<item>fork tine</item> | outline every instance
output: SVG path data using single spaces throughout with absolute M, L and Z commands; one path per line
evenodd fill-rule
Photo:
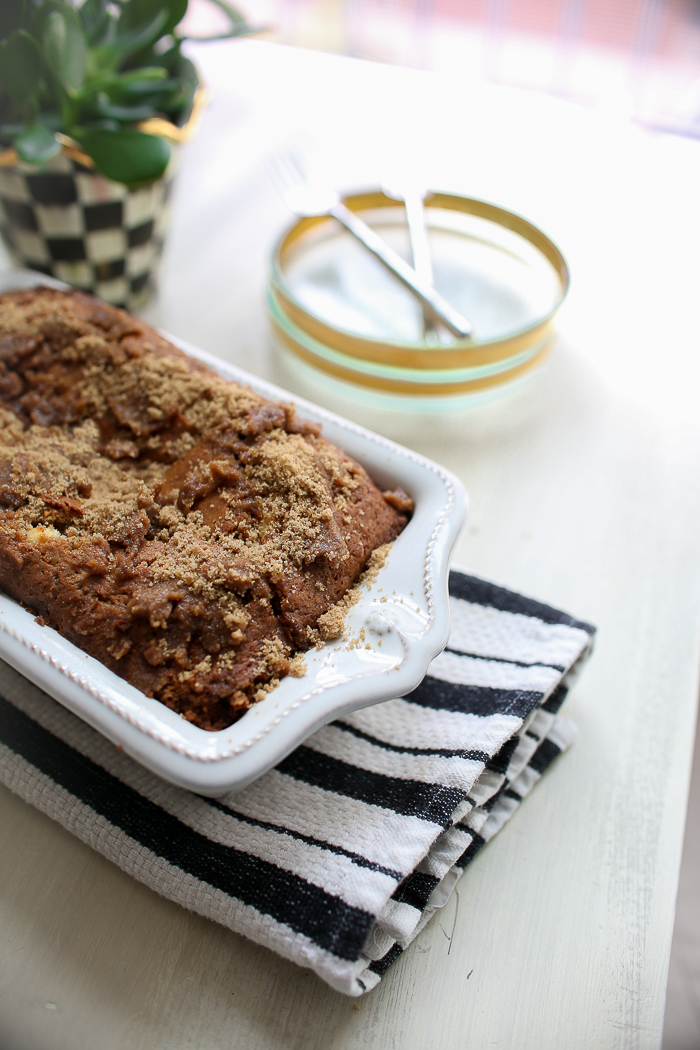
M 298 152 L 294 151 L 290 151 L 286 156 L 288 162 L 296 176 L 296 180 L 298 184 L 304 184 L 308 182 L 308 172 L 305 165 L 304 160 Z
M 267 158 L 266 166 L 268 171 L 278 188 L 285 180 L 282 168 L 282 161 L 279 155 L 274 155 Z
M 269 158 L 268 163 L 268 169 L 277 190 L 284 199 L 288 192 L 305 183 L 300 165 L 292 159 L 292 155 L 287 152 L 281 152 Z
M 276 190 L 282 199 L 286 199 L 286 195 L 289 188 L 288 179 L 279 158 L 273 157 L 268 159 L 267 164 L 267 169 Z

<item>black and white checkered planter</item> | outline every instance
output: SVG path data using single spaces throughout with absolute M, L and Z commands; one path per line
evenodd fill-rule
M 0 168 L 0 233 L 16 265 L 45 273 L 74 286 L 91 292 L 113 305 L 134 309 L 143 304 L 150 293 L 162 250 L 173 171 L 172 163 L 162 179 L 135 189 L 114 182 L 62 154 L 41 167 L 23 164 Z

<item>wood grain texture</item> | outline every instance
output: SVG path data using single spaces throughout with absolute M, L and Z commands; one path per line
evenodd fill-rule
M 0 792 L 0 1044 L 4 1050 L 190 1050 L 391 1050 L 655 1048 L 660 1045 L 667 971 L 692 748 L 700 656 L 700 442 L 697 423 L 698 364 L 692 257 L 700 236 L 696 200 L 700 159 L 698 144 L 661 138 L 534 93 L 450 83 L 420 74 L 252 43 L 214 48 L 204 59 L 214 98 L 199 139 L 185 150 L 159 300 L 148 309 L 148 319 L 238 364 L 292 386 L 442 462 L 461 477 L 471 494 L 472 514 L 457 559 L 471 569 L 592 621 L 600 627 L 595 655 L 566 705 L 581 733 L 509 824 L 470 867 L 453 898 L 371 995 L 355 1004 L 323 986 L 314 976 L 151 893 L 7 792 Z M 379 182 L 386 151 L 406 150 L 406 128 L 430 112 L 435 185 L 497 200 L 543 225 L 568 255 L 575 279 L 557 353 L 538 383 L 514 398 L 460 415 L 423 419 L 359 408 L 283 371 L 271 353 L 262 302 L 268 246 L 287 218 L 264 174 L 263 158 L 305 123 L 315 129 L 345 185 Z M 391 100 L 396 120 L 384 118 Z

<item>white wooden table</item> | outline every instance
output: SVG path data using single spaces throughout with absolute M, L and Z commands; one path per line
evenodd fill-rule
M 333 406 L 439 460 L 461 476 L 472 496 L 472 515 L 457 551 L 460 563 L 599 624 L 597 652 L 566 706 L 581 736 L 499 837 L 475 860 L 451 901 L 369 997 L 354 1003 L 328 989 L 313 975 L 158 897 L 4 790 L 0 795 L 0 1040 L 3 1050 L 183 1050 L 187 1048 L 265 1050 L 528 1048 L 653 1047 L 659 1046 L 696 709 L 700 630 L 700 471 L 697 246 L 700 242 L 700 150 L 697 143 L 659 136 L 552 98 L 250 42 L 214 46 L 200 55 L 214 95 L 199 137 L 184 153 L 160 295 L 146 315 L 167 329 L 255 372 L 276 378 L 262 300 L 269 245 L 288 218 L 265 175 L 264 157 L 308 127 L 323 145 L 331 173 L 346 187 L 378 183 L 385 155 L 426 158 L 431 184 L 500 202 L 542 225 L 568 255 L 575 283 L 561 319 L 562 341 L 548 371 L 527 395 L 460 416 L 420 419 L 357 411 L 350 402 Z

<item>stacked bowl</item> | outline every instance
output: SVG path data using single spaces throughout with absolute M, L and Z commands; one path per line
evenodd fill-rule
M 561 252 L 542 231 L 525 219 L 496 205 L 454 194 L 429 193 L 424 204 L 436 289 L 474 325 L 469 339 L 456 339 L 444 331 L 426 326 L 422 308 L 409 291 L 329 215 L 300 218 L 279 240 L 274 252 L 267 303 L 279 350 L 297 370 L 330 388 L 371 403 L 425 412 L 474 403 L 513 389 L 535 373 L 551 351 L 555 335 L 553 320 L 569 286 L 569 271 Z M 404 205 L 378 189 L 345 197 L 344 202 L 410 263 L 411 257 Z

